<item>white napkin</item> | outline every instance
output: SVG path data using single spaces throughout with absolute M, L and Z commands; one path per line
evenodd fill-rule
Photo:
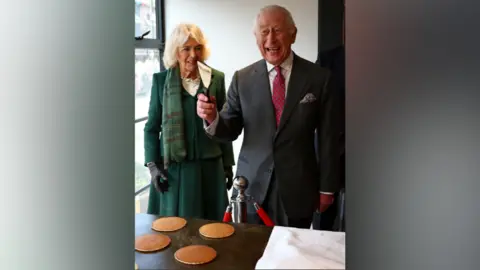
M 293 228 L 275 226 L 272 232 L 263 255 L 257 263 L 256 269 L 345 269 L 345 233 Z

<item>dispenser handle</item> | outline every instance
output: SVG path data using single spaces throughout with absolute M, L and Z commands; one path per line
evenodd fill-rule
M 223 222 L 227 222 L 227 223 L 232 221 L 232 217 L 231 213 L 232 211 L 232 207 L 230 203 L 227 207 L 227 208 L 224 214 L 223 221 Z
M 265 225 L 269 227 L 273 227 L 274 225 L 273 221 L 272 221 L 264 210 L 264 209 L 259 206 L 258 203 L 254 202 L 253 204 L 255 208 L 257 213 Z

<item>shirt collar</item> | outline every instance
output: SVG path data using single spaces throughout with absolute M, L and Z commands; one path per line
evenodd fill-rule
M 293 51 L 291 51 L 289 55 L 285 61 L 280 65 L 281 68 L 288 71 L 292 68 L 293 62 Z M 269 72 L 271 72 L 275 67 L 275 66 L 271 64 L 267 61 L 266 60 L 267 70 Z

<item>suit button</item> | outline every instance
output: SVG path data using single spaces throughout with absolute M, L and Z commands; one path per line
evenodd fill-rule
M 274 170 L 270 169 L 269 168 L 268 173 L 272 173 L 272 171 Z

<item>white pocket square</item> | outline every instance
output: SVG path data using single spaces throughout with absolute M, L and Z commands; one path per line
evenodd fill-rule
M 311 93 L 307 93 L 309 94 L 306 94 L 300 102 L 300 104 L 310 103 L 316 101 L 316 96 Z

